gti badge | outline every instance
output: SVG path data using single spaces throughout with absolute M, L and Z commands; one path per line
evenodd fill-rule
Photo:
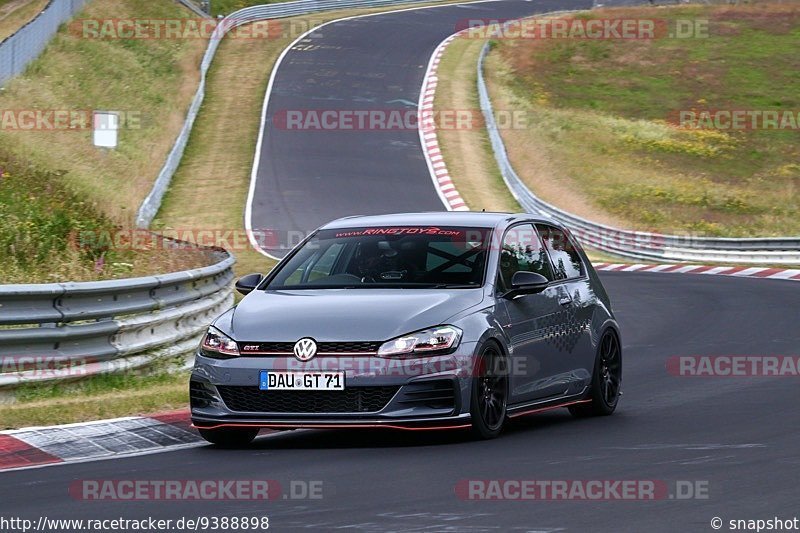
M 296 342 L 293 349 L 294 354 L 297 359 L 304 362 L 313 358 L 317 351 L 317 344 L 312 338 L 303 338 Z

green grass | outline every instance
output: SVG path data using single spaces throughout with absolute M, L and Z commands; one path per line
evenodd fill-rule
M 30 21 L 47 5 L 48 0 L 0 0 L 0 41 L 4 40 Z
M 494 157 L 493 151 L 485 128 L 453 129 L 442 128 L 437 133 L 439 144 L 450 174 L 461 196 L 472 210 L 480 210 L 508 212 L 520 212 L 521 208 L 505 185 Z M 437 111 L 458 109 L 479 111 L 476 65 L 485 41 L 478 39 L 455 39 L 445 50 L 438 68 L 439 83 L 437 87 L 434 106 Z M 586 250 L 592 261 L 614 262 L 614 258 L 594 250 Z
M 208 76 L 205 100 L 187 145 L 182 162 L 176 173 L 153 226 L 158 229 L 184 229 L 191 228 L 231 230 L 243 235 L 244 224 L 243 217 L 259 126 L 264 95 L 272 64 L 283 49 L 291 42 L 291 38 L 284 37 L 277 39 L 225 39 L 221 44 Z M 236 270 L 238 275 L 269 271 L 275 263 L 246 245 L 232 250 L 237 259 Z
M 139 204 L 149 190 L 177 134 L 196 85 L 198 62 L 207 42 L 200 40 L 100 40 L 84 38 L 78 30 L 80 22 L 65 24 L 38 59 L 0 92 L 0 110 L 38 112 L 104 109 L 135 113 L 140 122 L 136 127 L 121 130 L 119 149 L 108 151 L 93 147 L 91 130 L 56 131 L 14 130 L 5 121 L 0 128 L 0 164 L 6 175 L 0 184 L 0 283 L 32 283 L 104 279 L 164 273 L 208 264 L 207 256 L 194 252 L 166 253 L 157 249 L 137 251 L 111 248 L 102 245 L 72 246 L 69 237 L 97 230 L 109 236 L 118 228 L 130 227 Z M 187 17 L 193 14 L 170 0 L 95 0 L 77 18 L 147 18 L 162 19 Z
M 59 173 L 40 168 L 16 159 L 0 147 L 0 269 L 0 283 L 34 283 L 96 280 L 158 274 L 206 265 L 210 261 L 205 253 L 187 250 L 166 253 L 158 249 L 143 250 L 117 249 L 108 246 L 101 237 L 113 235 L 118 228 L 110 219 L 69 189 L 62 181 Z
M 661 9 L 639 8 L 595 11 L 586 17 L 611 18 L 708 19 L 709 35 L 705 38 L 676 39 L 666 38 L 643 41 L 607 40 L 507 40 L 496 42 L 489 61 L 491 91 L 530 113 L 530 128 L 502 133 L 509 144 L 518 145 L 511 160 L 525 160 L 525 145 L 545 152 L 552 169 L 549 180 L 571 194 L 544 198 L 570 210 L 570 200 L 577 199 L 616 222 L 640 229 L 731 236 L 800 235 L 800 130 L 694 130 L 675 127 L 674 120 L 678 110 L 800 110 L 800 2 L 758 3 L 745 6 L 698 6 Z M 519 166 L 524 178 L 533 183 L 532 170 Z
M 495 161 L 488 135 L 484 128 L 465 129 L 440 128 L 437 132 L 438 141 L 449 172 L 454 179 L 460 194 L 469 207 L 473 210 L 516 212 L 522 210 L 506 186 Z M 476 89 L 477 77 L 475 66 L 484 42 L 476 39 L 456 39 L 447 47 L 438 68 L 438 82 L 434 104 L 436 111 L 470 110 L 477 115 L 481 115 Z
M 134 114 L 140 118 L 139 125 L 120 131 L 120 145 L 116 150 L 108 151 L 93 147 L 91 131 L 16 131 L 0 128 L 0 144 L 21 160 L 58 173 L 74 192 L 117 223 L 130 226 L 141 201 L 147 194 L 180 128 L 197 84 L 199 62 L 207 42 L 201 39 L 145 39 L 133 40 L 84 38 L 76 24 L 64 24 L 37 60 L 30 64 L 25 72 L 10 82 L 0 94 L 0 109 L 21 110 L 116 110 Z M 77 15 L 76 19 L 171 19 L 196 16 L 173 0 L 95 0 Z
M 284 2 L 290 0 L 210 0 L 211 4 L 211 11 L 213 16 L 221 15 L 226 15 L 243 8 L 259 5 Z
M 188 372 L 155 371 L 147 374 L 131 373 L 98 376 L 71 383 L 62 383 L 32 387 L 23 387 L 17 391 L 15 403 L 0 406 L 0 429 L 9 429 L 39 425 L 50 425 L 147 414 L 188 407 Z
M 25 166 L 0 153 L 0 249 L 6 252 L 0 267 L 0 278 L 5 281 L 15 278 L 23 272 L 42 272 L 54 258 L 69 251 L 69 236 L 75 232 L 111 231 L 113 226 L 108 219 L 64 188 L 59 182 L 57 174 Z M 78 262 L 88 262 L 92 265 L 100 255 L 99 251 L 87 248 Z

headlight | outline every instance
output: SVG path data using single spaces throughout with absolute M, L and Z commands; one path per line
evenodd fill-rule
M 200 350 L 202 355 L 213 358 L 222 359 L 237 357 L 240 355 L 237 343 L 229 337 L 213 327 L 210 326 L 201 343 Z
M 399 357 L 419 355 L 431 355 L 450 352 L 456 349 L 460 340 L 462 332 L 459 328 L 447 325 L 428 329 L 400 337 L 386 342 L 378 349 L 378 356 L 385 357 Z

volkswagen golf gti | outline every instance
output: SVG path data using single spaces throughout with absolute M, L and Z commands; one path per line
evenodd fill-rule
M 353 217 L 334 221 L 314 231 L 267 275 L 253 274 L 241 278 L 235 286 L 245 297 L 210 326 L 198 349 L 190 383 L 191 419 L 206 441 L 234 447 L 252 442 L 261 428 L 305 428 L 378 427 L 412 429 L 469 428 L 477 438 L 494 438 L 511 418 L 565 406 L 575 417 L 613 414 L 620 396 L 622 368 L 620 333 L 606 292 L 582 248 L 566 228 L 554 222 L 526 214 L 446 212 Z

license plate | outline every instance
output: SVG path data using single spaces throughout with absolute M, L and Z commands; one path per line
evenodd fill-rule
M 344 390 L 345 386 L 345 372 L 281 372 L 260 370 L 259 385 L 260 390 Z

